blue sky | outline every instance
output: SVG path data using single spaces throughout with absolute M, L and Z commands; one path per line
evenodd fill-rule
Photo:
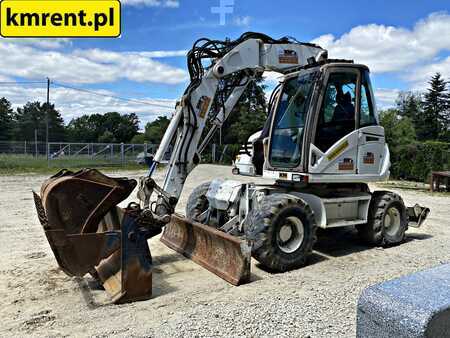
M 180 96 L 187 84 L 186 62 L 184 54 L 196 39 L 203 37 L 222 39 L 226 37 L 235 38 L 245 31 L 258 31 L 276 37 L 290 35 L 302 41 L 312 41 L 328 49 L 331 57 L 346 57 L 368 65 L 371 70 L 379 108 L 385 108 L 393 105 L 399 90 L 423 90 L 430 75 L 437 71 L 450 79 L 450 3 L 446 1 L 305 1 L 254 1 L 234 0 L 233 13 L 226 15 L 225 25 L 220 24 L 219 15 L 211 12 L 211 7 L 218 6 L 220 0 L 203 1 L 179 0 L 122 0 L 122 37 L 114 39 L 0 39 L 0 81 L 41 80 L 48 76 L 55 82 L 130 98 L 149 103 L 127 102 L 70 90 L 66 88 L 52 87 L 52 100 L 61 111 L 66 121 L 83 113 L 104 112 L 114 110 L 122 112 L 137 112 L 143 124 L 161 114 L 170 114 L 175 100 Z M 0 97 L 5 96 L 18 106 L 29 100 L 45 100 L 45 88 L 41 85 L 26 86 L 20 85 L 0 86 Z M 275 76 L 268 75 L 269 84 L 273 85 Z

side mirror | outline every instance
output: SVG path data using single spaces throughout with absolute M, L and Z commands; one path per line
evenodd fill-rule
M 154 161 L 154 156 L 149 154 L 145 156 L 144 159 L 145 164 L 150 168 L 152 165 Z

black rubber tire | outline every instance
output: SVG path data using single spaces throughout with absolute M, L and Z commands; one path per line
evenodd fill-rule
M 356 226 L 360 238 L 367 244 L 379 246 L 388 246 L 400 243 L 404 240 L 406 230 L 408 229 L 408 219 L 406 209 L 403 200 L 398 194 L 387 191 L 375 191 L 373 193 L 369 208 L 368 223 L 363 225 Z M 392 207 L 394 207 L 400 212 L 400 225 L 395 233 L 389 234 L 384 226 L 384 220 L 387 210 Z
M 208 207 L 208 202 L 206 198 L 206 194 L 210 186 L 211 182 L 205 182 L 195 188 L 191 193 L 188 199 L 186 206 L 186 216 L 188 219 L 196 221 L 196 217 L 206 210 Z
M 252 256 L 264 266 L 274 271 L 283 272 L 306 265 L 308 256 L 311 254 L 313 246 L 317 239 L 316 234 L 317 229 L 313 212 L 309 206 L 302 200 L 292 195 L 279 193 L 264 196 L 258 208 L 251 211 L 248 218 L 248 221 L 244 229 L 246 237 L 253 242 Z M 277 242 L 277 233 L 284 222 L 285 218 L 294 216 L 300 219 L 303 225 L 304 235 L 303 240 L 299 248 L 291 253 L 287 253 L 281 250 Z

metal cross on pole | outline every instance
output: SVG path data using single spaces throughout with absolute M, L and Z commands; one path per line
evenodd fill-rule
M 49 115 L 49 109 L 50 105 L 49 101 L 50 97 L 50 80 L 47 76 L 47 92 L 46 111 L 46 149 L 47 161 L 49 158 Z

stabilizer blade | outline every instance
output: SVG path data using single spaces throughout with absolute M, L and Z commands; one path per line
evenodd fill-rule
M 247 242 L 231 235 L 217 230 L 209 226 L 190 221 L 180 215 L 174 214 L 171 219 L 171 222 L 165 226 L 161 241 L 170 248 L 182 254 L 230 283 L 234 285 L 238 285 L 249 282 L 250 276 L 251 247 Z

